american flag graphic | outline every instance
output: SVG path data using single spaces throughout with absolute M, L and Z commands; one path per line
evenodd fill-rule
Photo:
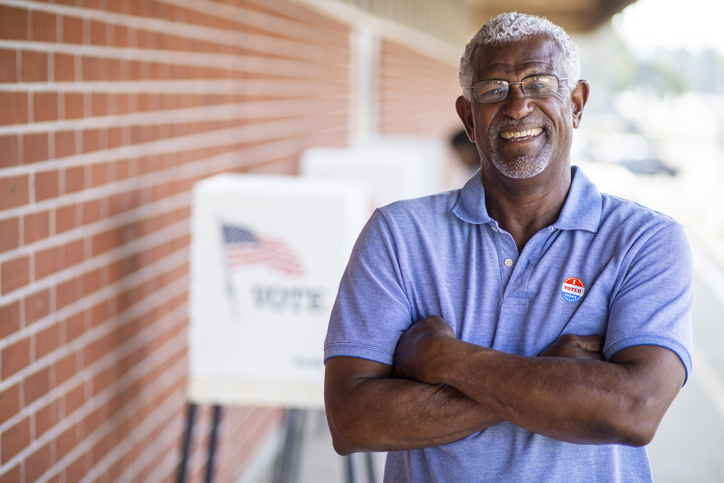
M 262 264 L 289 275 L 299 276 L 304 274 L 304 269 L 299 259 L 293 251 L 282 241 L 264 238 L 254 234 L 251 230 L 236 226 L 222 225 L 223 238 L 227 262 L 232 270 L 244 265 Z

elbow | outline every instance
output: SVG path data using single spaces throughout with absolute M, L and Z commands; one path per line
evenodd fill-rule
M 326 414 L 334 450 L 340 455 L 345 456 L 361 450 L 362 445 L 357 436 L 358 432 L 354 419 L 339 413 L 338 411 L 332 411 L 328 408 Z
M 616 425 L 616 431 L 620 437 L 620 443 L 628 446 L 639 447 L 647 445 L 652 441 L 654 437 L 664 413 L 665 412 L 661 412 L 656 401 L 651 398 L 642 398 L 631 402 L 625 416 L 619 419 Z

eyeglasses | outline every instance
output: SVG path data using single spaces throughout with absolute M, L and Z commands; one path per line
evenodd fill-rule
M 501 101 L 507 98 L 510 91 L 510 86 L 514 84 L 520 84 L 524 95 L 529 98 L 545 98 L 555 95 L 558 91 L 560 81 L 566 81 L 567 78 L 558 78 L 553 75 L 535 75 L 524 78 L 521 82 L 510 82 L 503 80 L 482 80 L 472 85 L 471 90 L 476 101 L 480 103 L 492 103 Z

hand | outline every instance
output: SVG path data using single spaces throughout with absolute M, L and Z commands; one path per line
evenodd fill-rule
M 449 325 L 439 316 L 429 316 L 413 324 L 399 339 L 394 356 L 394 367 L 396 375 L 401 378 L 410 379 L 429 384 L 436 384 L 440 383 L 439 377 L 434 374 L 434 370 L 441 365 L 438 362 L 444 353 L 440 343 L 452 339 L 456 339 L 455 333 Z
M 555 341 L 542 352 L 538 355 L 542 357 L 561 357 L 586 360 L 594 360 L 603 361 L 605 360 L 602 352 L 604 341 L 600 336 L 594 334 L 586 336 L 571 334 L 564 334 Z

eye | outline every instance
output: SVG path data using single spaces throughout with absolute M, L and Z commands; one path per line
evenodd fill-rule
M 479 82 L 474 85 L 474 91 L 475 97 L 478 102 L 496 102 L 506 97 L 508 90 L 507 82 L 496 80 L 491 80 L 489 81 L 483 81 Z
M 532 97 L 547 97 L 553 95 L 557 92 L 558 82 L 557 78 L 553 76 L 534 76 L 524 79 L 524 88 L 527 94 Z

